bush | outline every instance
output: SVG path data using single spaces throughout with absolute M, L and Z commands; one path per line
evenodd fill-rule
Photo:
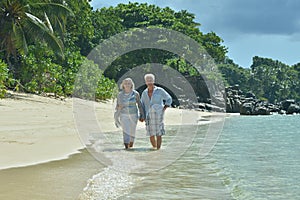
M 114 81 L 104 77 L 96 64 L 92 61 L 88 60 L 77 51 L 72 51 L 69 49 L 65 49 L 65 60 L 56 60 L 54 53 L 44 45 L 40 44 L 34 46 L 30 46 L 28 54 L 22 56 L 20 71 L 20 81 L 26 92 L 35 93 L 53 93 L 60 96 L 71 96 L 75 91 L 74 95 L 81 98 L 97 100 L 103 100 L 111 98 L 116 95 L 116 84 Z M 76 85 L 74 84 L 76 79 Z
M 116 96 L 117 91 L 117 87 L 116 83 L 112 80 L 108 78 L 104 77 L 103 72 L 98 67 L 98 66 L 91 61 L 86 59 L 87 60 L 84 60 L 78 74 L 76 74 L 76 79 L 74 91 L 74 96 L 85 99 L 94 100 L 104 100 L 109 99 Z
M 35 93 L 53 93 L 56 95 L 63 95 L 62 86 L 58 83 L 62 75 L 62 66 L 59 65 L 53 62 L 52 59 L 53 52 L 47 49 L 41 45 L 36 46 L 30 46 L 28 54 L 23 56 L 22 57 L 20 78 L 26 92 Z
M 112 80 L 108 78 L 103 75 L 101 75 L 101 76 L 97 83 L 96 96 L 96 100 L 104 100 L 114 98 L 117 96 L 118 91 L 117 84 Z
M 0 62 L 0 98 L 4 98 L 6 93 L 6 82 L 8 78 L 8 68 L 6 64 L 7 63 L 4 63 L 1 59 Z

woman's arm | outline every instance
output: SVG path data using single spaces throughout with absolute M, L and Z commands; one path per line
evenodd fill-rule
M 116 110 L 121 110 L 123 108 L 121 100 L 122 99 L 121 96 L 121 94 L 122 96 L 121 91 L 118 95 L 117 99 L 117 103 L 115 109 Z
M 115 109 L 114 116 L 115 126 L 118 127 L 116 128 L 121 127 L 120 118 L 120 112 L 122 108 L 122 105 L 120 103 L 120 93 L 117 98 L 117 103 Z
M 146 115 L 145 100 L 145 93 L 143 90 L 141 97 L 140 96 L 141 110 L 140 117 L 139 117 L 141 122 L 142 122 L 146 119 Z
M 140 96 L 138 92 L 136 92 L 136 102 L 138 107 L 140 119 L 144 119 L 145 117 L 143 116 L 145 116 L 143 107 Z

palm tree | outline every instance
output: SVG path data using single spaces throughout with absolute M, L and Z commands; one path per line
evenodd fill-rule
M 63 56 L 63 44 L 60 38 L 63 34 L 67 16 L 73 15 L 72 11 L 65 5 L 48 1 L 46 2 L 34 3 L 28 0 L 5 0 L 0 3 L 0 52 L 4 52 L 8 61 L 10 56 L 15 56 L 19 53 L 27 53 L 27 47 L 29 44 L 33 44 L 37 42 L 46 42 L 51 49 Z M 55 33 L 55 30 L 59 30 L 59 34 Z

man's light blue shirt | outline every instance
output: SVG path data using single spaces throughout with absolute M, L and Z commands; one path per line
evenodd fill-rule
M 146 116 L 141 117 L 145 119 L 148 116 L 150 108 L 158 109 L 162 111 L 164 106 L 164 105 L 171 106 L 172 101 L 172 97 L 162 88 L 157 86 L 154 86 L 153 94 L 152 95 L 151 99 L 149 98 L 148 93 L 148 88 L 146 88 L 143 92 L 141 96 L 141 99 L 142 107 Z

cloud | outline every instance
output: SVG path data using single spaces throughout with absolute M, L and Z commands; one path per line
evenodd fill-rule
M 300 15 L 298 14 L 300 9 L 300 1 L 296 0 L 253 0 L 249 1 L 233 0 L 227 0 L 225 1 L 219 2 L 218 6 L 214 13 L 210 9 L 211 15 L 207 20 L 206 25 L 213 26 L 216 31 L 222 31 L 220 30 L 231 31 L 235 31 L 240 33 L 267 34 L 282 34 L 289 35 L 300 31 L 299 21 L 300 19 Z M 203 8 L 201 12 L 206 12 Z M 198 13 L 201 13 L 200 9 Z M 198 3 L 201 4 L 201 1 Z
M 163 7 L 168 6 L 176 10 L 187 10 L 192 13 L 196 14 L 197 21 L 205 26 L 204 29 L 208 31 L 221 32 L 225 31 L 230 32 L 261 34 L 280 34 L 291 35 L 300 32 L 300 17 L 299 13 L 300 7 L 300 1 L 298 0 L 234 0 L 166 0 L 162 1 L 158 0 L 136 0 L 141 3 L 146 2 L 149 4 L 154 4 Z M 116 5 L 119 3 L 129 3 L 125 0 L 112 0 L 108 3 L 93 0 L 92 5 L 97 8 L 105 6 Z

